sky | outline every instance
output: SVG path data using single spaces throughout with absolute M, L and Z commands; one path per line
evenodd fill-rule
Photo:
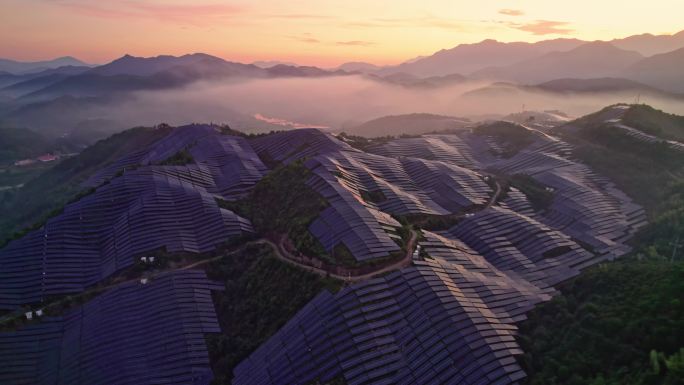
M 680 0 L 621 1 L 615 0 L 529 0 L 507 1 L 477 0 L 287 0 L 107 0 L 0 0 L 0 57 L 28 61 L 70 55 L 94 64 L 103 64 L 126 54 L 137 56 L 175 55 L 202 52 L 239 62 L 274 60 L 329 67 L 350 61 L 364 61 L 382 65 L 393 64 L 465 43 L 473 43 L 489 38 L 501 41 L 536 41 L 555 38 L 577 38 L 587 40 L 608 40 L 641 33 L 672 34 L 683 29 L 684 2 Z

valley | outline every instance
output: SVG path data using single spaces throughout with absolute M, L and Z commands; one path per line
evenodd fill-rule
M 666 0 L 629 4 L 615 0 L 560 2 L 364 1 L 126 0 L 3 0 L 0 16 L 0 385 L 684 385 L 684 34 L 681 23 L 682 5 Z
M 636 127 L 638 118 L 678 121 L 648 107 L 621 105 L 569 122 L 559 122 L 545 132 L 512 122 L 493 122 L 443 132 L 378 140 L 334 135 L 312 128 L 250 136 L 224 127 L 205 125 L 131 130 L 95 145 L 115 152 L 86 151 L 45 172 L 74 176 L 72 191 L 85 191 L 44 222 L 8 243 L 1 251 L 0 296 L 4 310 L 2 338 L 18 348 L 33 338 L 63 338 L 49 329 L 121 292 L 136 293 L 138 304 L 150 290 L 181 296 L 181 286 L 164 286 L 166 281 L 190 282 L 201 297 L 207 345 L 195 351 L 207 377 L 213 370 L 216 380 L 239 384 L 326 381 L 353 383 L 361 378 L 418 381 L 470 372 L 474 379 L 485 375 L 493 381 L 514 382 L 525 379 L 529 357 L 520 362 L 518 324 L 528 325 L 526 314 L 539 304 L 565 296 L 558 291 L 591 266 L 621 264 L 611 260 L 640 251 L 655 240 L 630 241 L 646 238 L 656 211 L 640 194 L 636 203 L 608 179 L 590 169 L 596 165 L 630 194 L 629 179 L 640 177 L 600 163 L 583 155 L 582 144 L 601 145 L 600 138 L 586 133 L 607 130 L 622 138 L 658 148 L 662 144 L 611 128 L 620 117 Z M 304 275 L 312 290 L 262 325 L 270 332 L 252 330 L 244 323 L 241 330 L 259 334 L 248 343 L 225 328 L 239 321 L 232 309 L 236 301 L 248 300 L 242 309 L 260 318 L 267 309 L 251 301 L 252 293 L 246 291 L 239 300 L 217 279 L 217 264 L 243 264 L 260 254 L 269 268 Z M 3 353 L 6 360 L 32 361 L 51 353 L 11 348 Z M 421 374 L 420 359 L 405 367 L 406 358 L 416 355 L 443 362 L 443 371 Z M 16 378 L 66 375 L 64 364 L 42 367 L 40 372 L 15 372 Z M 284 275 L 275 283 L 266 275 L 249 284 L 258 291 L 296 283 Z M 683 163 L 662 176 L 676 183 Z M 479 342 L 474 346 L 436 342 L 442 340 L 456 342 L 465 337 Z M 467 354 L 478 358 L 470 363 L 453 361 L 448 357 Z M 97 344 L 97 336 L 82 328 L 80 339 Z M 196 376 L 196 369 L 180 366 L 179 376 Z M 268 369 L 283 366 L 275 357 L 289 361 L 288 371 Z M 89 364 L 77 355 L 72 358 L 82 368 Z M 416 343 L 430 337 L 437 345 Z M 306 332 L 308 323 L 323 328 Z M 95 156 L 96 162 L 83 163 L 83 158 Z M 641 156 L 665 162 L 644 151 Z M 305 354 L 296 346 L 309 346 Z M 28 311 L 37 318 L 25 320 Z M 675 148 L 671 156 L 682 157 Z

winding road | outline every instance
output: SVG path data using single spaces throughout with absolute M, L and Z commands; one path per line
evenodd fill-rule
M 366 280 L 382 274 L 402 268 L 411 264 L 413 254 L 415 250 L 418 236 L 418 232 L 411 229 L 411 235 L 407 245 L 405 257 L 389 265 L 383 266 L 373 271 L 367 273 L 356 275 L 341 275 L 330 272 L 324 269 L 308 265 L 297 261 L 297 258 L 287 251 L 283 244 L 284 238 L 277 244 L 267 239 L 260 239 L 253 242 L 260 243 L 264 243 L 270 245 L 273 249 L 277 258 L 282 261 L 308 271 L 324 277 L 330 277 L 348 282 L 356 282 Z M 496 188 L 489 200 L 479 211 L 485 210 L 495 204 L 501 193 L 501 186 L 495 179 L 494 181 Z M 465 217 L 465 213 L 459 217 Z M 493 176 L 488 177 L 493 178 Z

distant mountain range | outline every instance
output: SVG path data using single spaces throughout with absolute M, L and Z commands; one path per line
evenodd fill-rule
M 66 56 L 47 61 L 27 62 L 23 62 L 7 59 L 0 59 L 0 74 L 3 73 L 15 75 L 20 75 L 34 72 L 38 72 L 66 66 L 91 66 L 91 65 L 69 56 Z
M 516 42 L 512 43 L 504 43 L 489 39 L 475 44 L 462 44 L 454 48 L 441 50 L 430 56 L 411 62 L 404 63 L 393 67 L 388 67 L 381 69 L 380 74 L 388 74 L 396 72 L 403 72 L 421 76 L 441 76 L 455 73 L 468 74 L 487 67 L 509 65 L 540 56 L 553 51 L 564 51 L 575 48 L 585 43 L 575 39 L 561 39 L 545 41 L 537 43 Z
M 417 79 L 458 74 L 468 78 L 534 84 L 561 78 L 596 78 L 607 77 L 624 78 L 640 82 L 672 92 L 684 92 L 684 45 L 684 31 L 671 35 L 658 35 L 644 34 L 603 42 L 589 42 L 576 39 L 561 39 L 547 40 L 534 43 L 517 42 L 507 43 L 489 39 L 475 44 L 462 44 L 450 49 L 441 50 L 429 56 L 415 59 L 395 66 L 379 67 L 368 63 L 358 62 L 345 63 L 338 68 L 350 71 L 360 72 L 384 78 L 398 74 L 405 77 L 414 75 Z
M 126 55 L 107 64 L 92 68 L 79 60 L 69 57 L 41 62 L 25 63 L 0 59 L 0 95 L 44 100 L 65 95 L 84 96 L 96 96 L 117 92 L 178 87 L 195 81 L 231 78 L 315 77 L 360 73 L 370 75 L 370 79 L 409 87 L 439 87 L 469 80 L 503 81 L 524 84 L 537 84 L 558 79 L 624 78 L 672 92 L 684 92 L 684 31 L 671 35 L 637 35 L 605 42 L 588 42 L 576 39 L 554 39 L 533 43 L 519 42 L 505 43 L 490 39 L 474 44 L 462 44 L 450 49 L 441 50 L 429 56 L 412 59 L 399 65 L 382 67 L 362 62 L 348 62 L 332 70 L 294 65 L 278 61 L 263 61 L 247 64 L 233 62 L 202 53 L 179 56 L 165 55 L 147 58 Z
M 634 95 L 653 96 L 672 99 L 680 99 L 684 100 L 684 94 L 668 92 L 661 89 L 628 79 L 604 77 L 606 78 L 592 78 L 588 79 L 568 78 L 556 79 L 534 85 L 522 85 L 514 83 L 504 82 L 496 82 L 484 87 L 467 92 L 464 96 L 492 97 L 503 96 L 514 97 L 523 93 L 547 93 L 563 95 L 577 94 L 630 93 Z
M 625 76 L 671 92 L 684 92 L 684 48 L 667 53 L 656 55 L 645 59 L 633 64 L 623 72 Z
M 453 48 L 441 50 L 431 55 L 410 60 L 395 66 L 379 67 L 369 63 L 353 62 L 342 64 L 339 69 L 384 75 L 400 72 L 407 73 L 422 77 L 446 75 L 456 73 L 467 75 L 486 68 L 495 67 L 504 67 L 540 57 L 548 53 L 569 51 L 590 42 L 576 39 L 562 39 L 544 40 L 536 43 L 518 42 L 503 43 L 489 38 L 478 43 L 468 44 L 461 44 Z M 645 57 L 668 52 L 684 47 L 684 31 L 671 35 L 656 35 L 648 34 L 636 35 L 621 39 L 615 39 L 608 42 L 613 46 L 626 51 L 635 51 Z
M 591 78 L 611 76 L 619 73 L 644 58 L 640 53 L 633 51 L 626 51 L 604 42 L 594 42 L 581 45 L 568 51 L 561 51 L 551 52 L 535 58 L 524 60 L 515 64 L 484 69 L 475 72 L 470 76 L 474 78 L 512 81 L 525 84 L 531 84 L 569 77 L 578 78 Z
M 291 62 L 272 60 L 268 60 L 270 61 L 256 61 L 252 63 L 250 63 L 254 65 L 261 68 L 269 68 L 277 65 L 298 66 L 298 64 Z
M 21 126 L 25 126 L 52 137 L 72 133 L 75 127 L 105 126 L 109 132 L 120 127 L 125 118 L 112 112 L 112 105 L 130 103 L 133 99 L 129 92 L 151 90 L 167 90 L 186 86 L 196 82 L 239 82 L 250 79 L 295 78 L 315 78 L 357 75 L 381 85 L 423 90 L 454 86 L 446 91 L 462 101 L 473 102 L 473 108 L 482 103 L 473 97 L 496 97 L 507 105 L 533 103 L 527 96 L 541 95 L 604 94 L 622 102 L 639 94 L 669 99 L 678 104 L 684 93 L 684 31 L 673 35 L 638 35 L 606 42 L 588 42 L 576 39 L 558 39 L 529 43 L 521 42 L 505 43 L 490 39 L 474 44 L 464 44 L 437 52 L 429 56 L 415 58 L 396 66 L 381 66 L 360 62 L 349 62 L 331 70 L 277 61 L 262 61 L 251 64 L 238 63 L 201 53 L 178 56 L 135 57 L 128 54 L 105 65 L 93 66 L 71 57 L 31 63 L 0 59 L 0 119 Z M 390 134 L 385 129 L 391 125 L 401 128 L 390 133 L 434 131 L 453 124 L 455 118 L 438 116 L 404 115 L 393 119 L 368 122 L 362 129 L 374 135 Z M 232 111 L 227 115 L 240 125 L 260 131 L 274 129 L 265 122 Z M 426 110 L 448 114 L 451 110 Z
M 0 74 L 0 93 L 33 101 L 38 100 L 46 100 L 67 95 L 76 96 L 105 96 L 114 93 L 172 88 L 203 80 L 214 80 L 230 78 L 314 77 L 349 75 L 344 70 L 329 71 L 314 67 L 277 64 L 268 68 L 262 68 L 255 65 L 232 62 L 206 54 L 197 53 L 177 57 L 168 55 L 146 58 L 126 55 L 107 64 L 92 68 L 84 66 L 67 66 L 26 74 Z

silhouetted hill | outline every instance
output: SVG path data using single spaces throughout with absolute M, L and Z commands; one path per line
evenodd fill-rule
M 374 73 L 382 69 L 383 67 L 375 65 L 370 63 L 362 62 L 348 62 L 344 63 L 336 68 L 337 70 L 341 70 L 349 72 L 371 73 Z
M 451 74 L 443 76 L 433 76 L 424 78 L 406 73 L 393 73 L 393 74 L 382 76 L 371 74 L 367 75 L 368 78 L 376 81 L 413 88 L 434 88 L 443 87 L 464 82 L 468 80 L 465 76 L 458 74 Z
M 653 56 L 642 60 L 630 66 L 623 72 L 625 76 L 662 89 L 673 92 L 684 92 L 684 47 L 680 49 L 670 52 Z
M 366 137 L 372 137 L 410 135 L 416 135 L 431 132 L 450 130 L 463 128 L 471 122 L 466 119 L 454 117 L 423 113 L 409 114 L 383 117 L 369 121 L 357 126 L 343 130 L 348 134 Z
M 0 127 L 0 143 L 3 143 L 0 147 L 0 164 L 11 163 L 18 160 L 35 157 L 49 151 L 52 147 L 52 143 L 41 135 L 28 129 L 11 127 Z
M 574 39 L 561 39 L 545 40 L 535 43 L 517 42 L 505 43 L 489 39 L 473 44 L 461 44 L 453 48 L 440 50 L 429 56 L 410 60 L 396 66 L 379 67 L 366 63 L 349 63 L 340 69 L 369 73 L 377 73 L 384 75 L 400 72 L 407 73 L 421 77 L 443 75 L 454 73 L 469 74 L 493 67 L 505 67 L 537 58 L 552 52 L 563 52 L 570 51 L 590 42 Z M 637 52 L 643 56 L 648 56 L 667 52 L 684 47 L 684 31 L 671 35 L 656 35 L 646 34 L 630 36 L 622 39 L 614 39 L 608 42 L 619 49 Z M 603 76 L 596 73 L 593 77 Z
M 80 66 L 62 66 L 64 67 L 52 68 L 24 74 L 13 74 L 6 72 L 0 73 L 0 88 L 12 86 L 12 85 L 28 81 L 38 78 L 43 77 L 59 75 L 65 77 L 80 74 L 90 69 L 90 67 Z
M 450 49 L 441 50 L 430 56 L 408 63 L 382 69 L 381 74 L 389 74 L 397 72 L 404 72 L 419 76 L 436 76 L 457 73 L 467 74 L 487 67 L 507 65 L 534 58 L 549 52 L 566 50 L 575 48 L 584 42 L 573 39 L 561 39 L 545 41 L 537 43 L 516 42 L 512 43 L 505 43 L 489 39 L 476 44 L 462 44 Z
M 684 31 L 681 31 L 673 35 L 660 35 L 644 34 L 636 35 L 621 39 L 616 39 L 609 42 L 619 48 L 626 50 L 636 51 L 645 56 L 652 56 L 658 54 L 670 52 L 684 47 Z
M 583 79 L 571 78 L 557 79 L 539 84 L 535 87 L 548 91 L 563 92 L 591 92 L 630 91 L 639 91 L 662 92 L 664 91 L 632 80 L 620 78 L 613 78 L 607 77 L 605 78 L 599 78 Z
M 65 95 L 80 96 L 101 96 L 117 93 L 144 90 L 153 90 L 178 87 L 202 80 L 216 80 L 230 78 L 244 79 L 249 78 L 290 77 L 313 77 L 347 75 L 344 71 L 329 72 L 316 67 L 294 67 L 281 64 L 265 69 L 254 65 L 231 62 L 205 54 L 192 54 L 178 57 L 168 55 L 146 58 L 127 55 L 108 64 L 63 79 L 25 96 L 25 98 L 32 100 L 44 100 Z
M 521 83 L 539 83 L 561 78 L 592 78 L 612 76 L 644 58 L 639 53 L 632 51 L 626 51 L 604 42 L 594 42 L 585 44 L 566 52 L 552 52 L 539 57 L 508 66 L 496 67 L 478 71 L 472 75 L 475 77 L 509 81 Z
M 266 72 L 269 76 L 276 77 L 316 77 L 336 75 L 347 75 L 347 72 L 339 70 L 332 72 L 321 69 L 317 67 L 307 66 L 292 66 L 281 64 L 267 68 Z
M 107 64 L 92 69 L 88 74 L 107 75 L 105 76 L 120 75 L 149 76 L 168 71 L 177 71 L 182 68 L 194 68 L 199 71 L 215 73 L 249 75 L 262 72 L 258 66 L 229 62 L 217 57 L 200 53 L 178 56 L 162 55 L 155 57 L 135 57 L 126 55 Z
M 266 61 L 256 61 L 252 63 L 251 64 L 264 69 L 279 65 L 297 66 L 299 65 L 293 62 L 286 62 L 274 60 L 268 60 Z
M 6 59 L 0 59 L 0 71 L 4 71 L 13 74 L 25 74 L 31 72 L 37 72 L 49 69 L 67 66 L 90 66 L 90 65 L 70 56 L 67 56 L 47 61 L 23 62 Z
M 77 75 L 89 70 L 89 67 L 64 66 L 54 69 L 50 69 L 43 71 L 26 75 L 14 76 L 14 80 L 7 80 L 10 84 L 1 89 L 0 92 L 17 97 L 37 91 L 71 76 Z

